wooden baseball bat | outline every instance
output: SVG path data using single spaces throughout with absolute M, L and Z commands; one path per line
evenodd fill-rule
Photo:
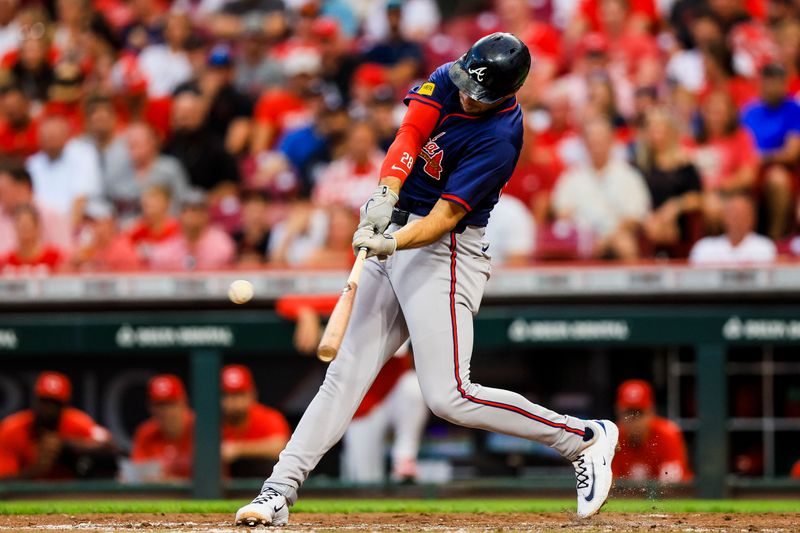
M 317 358 L 324 362 L 331 362 L 337 355 L 349 322 L 359 281 L 366 257 L 367 249 L 362 247 L 358 253 L 356 259 L 346 283 L 328 321 L 317 350 Z

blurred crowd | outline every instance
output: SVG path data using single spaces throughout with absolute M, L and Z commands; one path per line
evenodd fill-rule
M 487 229 L 496 263 L 523 264 L 535 260 L 686 258 L 695 263 L 765 262 L 800 254 L 800 103 L 800 3 L 796 0 L 474 0 L 459 2 L 415 0 L 0 0 L 0 268 L 7 273 L 62 271 L 214 269 L 238 266 L 343 267 L 352 261 L 350 242 L 359 207 L 374 187 L 381 162 L 403 114 L 402 96 L 436 67 L 461 55 L 477 38 L 497 30 L 511 31 L 527 43 L 535 59 L 530 77 L 517 96 L 525 114 L 525 145 L 516 170 Z

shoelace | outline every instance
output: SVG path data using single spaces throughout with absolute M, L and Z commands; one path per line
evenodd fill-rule
M 251 503 L 258 504 L 262 504 L 273 498 L 282 496 L 282 494 L 276 490 L 270 487 L 265 487 L 262 491 Z
M 584 461 L 584 455 L 580 454 L 574 463 L 577 481 L 576 489 L 581 489 L 588 488 L 589 484 L 589 477 L 587 474 L 587 468 Z

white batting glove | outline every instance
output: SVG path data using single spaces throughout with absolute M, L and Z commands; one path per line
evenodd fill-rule
M 367 228 L 379 233 L 383 233 L 389 225 L 391 221 L 392 210 L 400 198 L 388 186 L 382 185 L 376 188 L 371 197 L 360 209 L 360 216 L 359 229 Z
M 377 256 L 380 258 L 384 258 L 394 253 L 397 245 L 396 241 L 391 234 L 375 233 L 371 228 L 359 228 L 354 234 L 352 244 L 356 256 L 361 248 L 367 248 L 367 258 Z

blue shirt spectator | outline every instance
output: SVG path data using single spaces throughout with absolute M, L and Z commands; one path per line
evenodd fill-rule
M 782 149 L 788 137 L 795 135 L 800 135 L 800 105 L 791 98 L 787 98 L 775 107 L 764 101 L 758 101 L 744 110 L 742 120 L 744 124 L 752 133 L 756 141 L 757 147 L 760 153 L 765 154 Z

